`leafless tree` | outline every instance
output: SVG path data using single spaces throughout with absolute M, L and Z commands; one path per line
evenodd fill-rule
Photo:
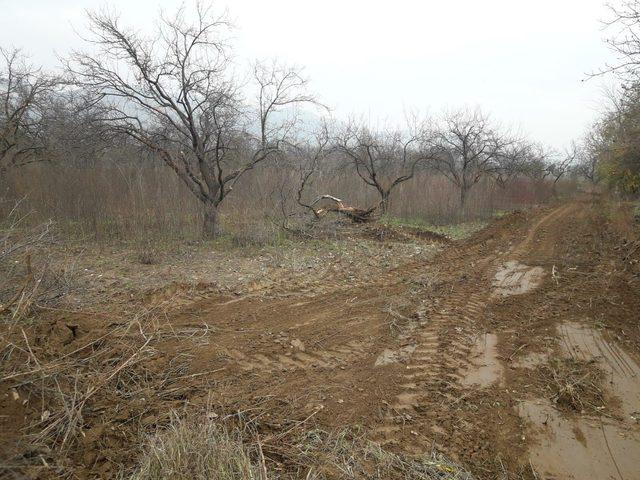
M 554 152 L 545 146 L 539 143 L 533 143 L 527 153 L 527 157 L 523 166 L 523 174 L 538 184 L 543 184 L 550 174 L 548 166 L 555 154 Z
M 20 166 L 44 159 L 42 153 L 46 147 L 46 138 L 44 134 L 44 119 L 47 114 L 47 105 L 51 93 L 59 83 L 58 79 L 44 73 L 39 69 L 33 67 L 28 64 L 25 56 L 17 49 L 0 49 L 0 113 L 0 175 L 8 169 L 12 167 Z
M 241 95 L 241 85 L 233 78 L 228 46 L 224 37 L 231 26 L 224 16 L 215 16 L 210 8 L 198 3 L 194 14 L 195 20 L 189 22 L 187 10 L 181 9 L 172 17 L 161 16 L 156 38 L 149 38 L 122 26 L 117 16 L 107 11 L 89 14 L 92 51 L 74 53 L 68 63 L 68 69 L 77 84 L 93 93 L 104 109 L 104 119 L 112 129 L 128 136 L 155 153 L 171 168 L 204 207 L 204 236 L 213 237 L 219 232 L 219 206 L 243 175 L 279 152 L 288 139 L 295 120 L 281 113 L 282 108 L 314 100 L 305 93 L 307 82 L 297 70 L 273 65 L 256 64 L 252 73 L 257 92 L 255 105 L 248 105 Z
M 419 166 L 426 164 L 431 157 L 431 150 L 428 145 L 427 136 L 429 131 L 425 121 L 421 121 L 414 117 L 408 119 L 406 129 L 386 129 L 374 130 L 363 124 L 352 121 L 336 136 L 335 142 L 337 150 L 342 153 L 353 166 L 357 174 L 364 183 L 376 189 L 380 197 L 379 205 L 383 214 L 387 213 L 391 194 L 397 186 L 413 178 Z
M 526 167 L 527 161 L 530 157 L 531 153 L 532 145 L 524 141 L 517 141 L 507 147 L 497 156 L 493 170 L 492 175 L 499 187 L 504 189 L 512 181 L 519 176 L 524 174 Z
M 579 154 L 579 147 L 574 143 L 563 153 L 539 144 L 533 144 L 529 150 L 526 161 L 523 167 L 523 173 L 540 185 L 551 181 L 552 191 L 555 196 L 557 185 L 561 178 L 567 174 L 572 169 Z
M 607 64 L 591 76 L 596 76 L 609 73 L 613 73 L 632 83 L 637 83 L 640 66 L 640 0 L 624 0 L 608 6 L 611 12 L 611 19 L 604 21 L 606 27 L 619 30 L 611 37 L 605 41 L 617 57 L 616 62 Z
M 606 144 L 606 140 L 602 136 L 602 127 L 596 124 L 589 130 L 583 139 L 579 148 L 575 167 L 576 173 L 594 185 L 600 181 L 599 168 L 600 159 Z
M 512 152 L 516 151 L 517 140 L 508 134 L 500 132 L 481 111 L 464 109 L 445 113 L 443 117 L 441 124 L 436 130 L 432 142 L 437 151 L 433 166 L 459 188 L 460 210 L 464 211 L 466 200 L 469 192 L 484 176 L 492 174 L 500 170 L 500 161 L 511 158 Z
M 552 184 L 552 189 L 553 195 L 557 195 L 557 185 L 561 178 L 570 172 L 580 154 L 578 145 L 574 142 L 569 149 L 568 149 L 562 154 L 556 154 L 555 158 L 547 164 L 547 170 L 553 181 Z
M 296 201 L 298 205 L 313 213 L 316 218 L 319 218 L 318 210 L 312 204 L 313 202 L 305 198 L 305 192 L 312 185 L 315 178 L 322 167 L 322 162 L 333 152 L 330 130 L 328 123 L 324 121 L 318 131 L 307 141 L 306 145 L 302 146 L 298 150 L 300 154 L 300 161 L 298 165 L 298 172 L 299 178 L 298 187 L 296 193 Z

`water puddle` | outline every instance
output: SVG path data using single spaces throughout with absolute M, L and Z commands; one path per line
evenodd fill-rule
M 530 461 L 542 479 L 554 480 L 567 479 L 599 479 L 640 480 L 640 433 L 635 429 L 622 427 L 605 419 L 578 418 L 574 419 L 567 418 L 554 409 L 548 400 L 536 401 L 527 401 L 520 404 L 518 410 L 521 417 L 529 421 L 536 436 L 536 446 L 530 450 Z
M 561 339 L 563 353 L 577 360 L 595 361 L 602 370 L 607 373 L 607 386 L 613 395 L 620 399 L 625 420 L 634 420 L 640 416 L 640 367 L 636 361 L 614 343 L 607 340 L 601 332 L 580 324 L 567 322 L 560 325 L 558 329 Z
M 597 417 L 584 415 L 566 416 L 556 410 L 549 400 L 523 401 L 518 406 L 519 415 L 531 423 L 537 441 L 529 452 L 532 465 L 544 479 L 603 479 L 640 480 L 640 412 L 640 368 L 637 362 L 613 342 L 609 342 L 601 332 L 577 323 L 565 322 L 558 327 L 563 356 L 578 360 L 595 362 L 607 375 L 604 387 L 608 390 L 608 396 L 619 399 L 622 415 L 618 418 Z
M 397 350 L 385 349 L 377 358 L 374 365 L 376 366 L 380 366 L 407 361 L 411 355 L 416 349 L 417 345 L 415 344 L 411 344 L 402 347 Z
M 541 267 L 531 267 L 514 260 L 504 263 L 496 273 L 492 284 L 493 288 L 492 297 L 518 295 L 526 293 L 534 289 L 542 282 L 544 275 L 544 269 Z
M 497 357 L 497 347 L 498 339 L 495 334 L 486 333 L 478 337 L 471 353 L 471 366 L 464 372 L 461 381 L 462 385 L 473 385 L 485 387 L 497 382 L 502 378 L 503 370 L 502 365 Z

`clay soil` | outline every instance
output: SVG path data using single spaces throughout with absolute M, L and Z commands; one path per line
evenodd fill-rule
M 80 258 L 87 263 L 84 285 L 57 306 L 39 309 L 19 325 L 5 323 L 0 391 L 0 474 L 10 478 L 111 478 L 134 469 L 146 437 L 167 425 L 172 416 L 203 414 L 214 420 L 248 423 L 259 436 L 269 470 L 285 478 L 304 478 L 305 466 L 297 463 L 292 439 L 306 431 L 354 429 L 390 451 L 414 456 L 437 451 L 467 468 L 477 478 L 640 479 L 640 228 L 627 206 L 595 196 L 500 217 L 467 240 L 454 241 L 404 230 L 378 231 L 372 227 L 360 227 L 332 246 L 295 247 L 292 255 L 267 251 L 232 259 L 197 252 L 180 260 L 181 273 L 193 266 L 193 275 L 171 276 L 167 257 L 152 266 L 128 265 L 127 282 L 140 284 L 129 291 L 118 279 L 126 274 L 106 252 Z

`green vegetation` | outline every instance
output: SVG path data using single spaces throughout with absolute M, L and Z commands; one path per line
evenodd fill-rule
M 584 139 L 582 165 L 580 171 L 586 178 L 594 182 L 601 181 L 611 189 L 626 196 L 640 194 L 640 82 L 638 81 L 640 44 L 638 35 L 640 31 L 640 17 L 637 2 L 624 2 L 617 8 L 612 7 L 613 18 L 605 23 L 612 25 L 616 24 L 622 27 L 612 38 L 607 39 L 607 44 L 619 55 L 619 63 L 605 67 L 602 72 L 614 74 L 620 82 L 620 86 L 611 90 L 608 95 L 609 105 L 607 109 Z
M 459 240 L 467 238 L 485 227 L 488 222 L 479 220 L 443 225 L 437 225 L 429 223 L 421 219 L 407 219 L 396 217 L 384 217 L 380 222 L 387 225 L 413 228 L 419 230 L 437 233 L 448 237 L 454 240 Z M 500 215 L 505 215 L 501 211 Z
M 621 94 L 619 110 L 609 112 L 596 127 L 597 131 L 592 138 L 598 138 L 590 146 L 592 155 L 597 163 L 596 168 L 597 176 L 610 188 L 627 195 L 634 195 L 640 193 L 640 143 L 638 139 L 640 135 L 640 84 L 635 84 L 623 90 Z

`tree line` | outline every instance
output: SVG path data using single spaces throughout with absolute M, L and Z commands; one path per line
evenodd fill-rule
M 303 112 L 313 109 L 318 113 L 326 109 L 309 90 L 309 82 L 301 70 L 274 62 L 253 62 L 249 74 L 239 76 L 228 41 L 231 26 L 226 17 L 217 15 L 211 7 L 199 3 L 193 12 L 181 8 L 172 16 L 161 15 L 153 36 L 146 36 L 121 23 L 117 15 L 107 11 L 88 14 L 90 33 L 85 46 L 63 60 L 63 73 L 55 75 L 31 66 L 20 50 L 1 48 L 0 89 L 0 177 L 7 171 L 36 162 L 96 161 L 104 152 L 130 146 L 167 166 L 203 207 L 203 235 L 214 238 L 219 232 L 219 210 L 243 176 L 260 173 L 258 166 L 270 162 L 297 172 L 298 183 L 294 187 L 297 204 L 318 214 L 317 199 L 309 198 L 309 188 L 325 164 L 331 164 L 345 174 L 354 175 L 377 193 L 378 202 L 366 210 L 386 213 L 398 186 L 415 178 L 417 171 L 428 170 L 444 175 L 459 192 L 459 210 L 464 211 L 469 193 L 482 179 L 489 178 L 503 188 L 519 176 L 554 185 L 577 164 L 588 179 L 585 152 L 592 146 L 588 142 L 559 153 L 495 122 L 481 110 L 465 108 L 447 111 L 435 118 L 408 112 L 403 126 L 377 126 L 356 118 L 343 122 L 332 121 L 319 114 L 305 124 Z
M 638 195 L 640 191 L 640 2 L 636 0 L 625 0 L 609 7 L 611 15 L 604 25 L 613 33 L 606 41 L 614 55 L 614 60 L 589 76 L 593 77 L 612 76 L 618 82 L 617 86 L 609 88 L 606 93 L 606 106 L 600 116 L 588 130 L 580 144 L 580 161 L 576 167 L 580 174 L 594 184 L 600 183 L 624 195 Z

